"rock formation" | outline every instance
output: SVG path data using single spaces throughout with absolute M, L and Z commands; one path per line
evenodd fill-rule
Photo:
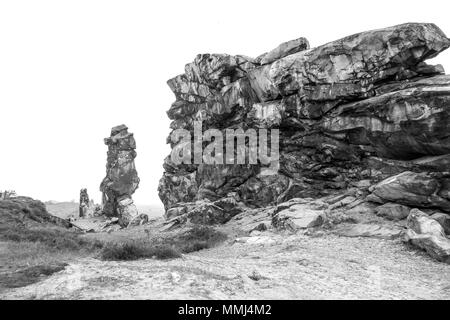
M 440 224 L 440 223 L 430 217 L 425 213 L 417 209 L 412 209 L 408 218 L 408 222 L 407 224 L 408 228 L 404 236 L 404 241 L 409 242 L 423 249 L 433 257 L 438 260 L 445 262 L 450 263 L 450 240 L 445 235 L 444 229 Z
M 86 189 L 85 188 L 80 190 L 79 212 L 79 217 L 82 218 L 87 216 L 87 212 L 90 206 L 90 202 L 89 197 Z
M 120 225 L 126 227 L 134 219 L 139 216 L 137 209 L 132 200 L 132 195 L 138 187 L 139 181 L 134 162 L 136 155 L 136 144 L 132 133 L 128 133 L 128 128 L 124 125 L 120 125 L 112 128 L 110 137 L 104 139 L 105 143 L 108 146 L 106 172 L 106 176 L 99 187 L 102 193 L 103 213 L 108 216 L 113 217 L 118 217 Z
M 316 199 L 345 193 L 351 187 L 362 191 L 351 196 L 344 205 L 355 202 L 349 210 L 370 210 L 381 205 L 376 211 L 379 216 L 398 221 L 407 218 L 410 208 L 425 208 L 450 213 L 450 174 L 447 169 L 450 162 L 450 75 L 445 75 L 442 65 L 430 65 L 424 62 L 450 47 L 450 40 L 435 24 L 421 23 L 408 23 L 387 28 L 359 33 L 310 49 L 307 39 L 301 38 L 287 42 L 256 58 L 223 54 L 201 54 L 185 67 L 185 73 L 167 81 L 176 98 L 168 112 L 172 130 L 183 129 L 191 133 L 195 131 L 195 123 L 202 121 L 202 131 L 213 128 L 223 132 L 227 129 L 279 129 L 280 168 L 276 174 L 263 174 L 266 164 L 237 164 L 175 163 L 169 155 L 164 162 L 165 171 L 159 185 L 159 195 L 166 209 L 166 218 L 195 223 L 223 223 L 245 210 L 281 204 L 292 199 Z M 322 219 L 321 209 L 314 209 L 305 217 L 303 205 L 300 201 L 289 209 L 273 213 L 272 224 L 297 229 L 305 225 L 315 225 Z M 177 140 L 170 136 L 167 141 L 173 149 L 190 142 L 185 140 Z M 343 198 L 328 208 L 339 205 Z

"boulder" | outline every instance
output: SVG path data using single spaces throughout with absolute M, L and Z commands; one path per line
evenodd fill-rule
M 415 208 L 411 210 L 407 220 L 407 227 L 413 231 L 419 234 L 432 234 L 436 235 L 445 236 L 444 230 L 440 224 L 436 220 L 432 219 L 429 215 L 422 211 Z
M 118 223 L 122 226 L 129 226 L 132 221 L 137 219 L 136 218 L 140 215 L 131 197 L 126 196 L 122 198 L 117 200 L 117 209 L 119 217 Z
M 274 211 L 274 207 L 268 207 L 264 209 L 245 209 L 240 213 L 234 216 L 231 220 L 227 222 L 227 225 L 236 230 L 241 230 L 245 233 L 250 234 L 253 230 L 260 231 L 265 231 L 271 228 L 271 218 Z
M 376 205 L 370 202 L 364 201 L 363 202 L 359 204 L 352 208 L 345 211 L 348 215 L 357 215 L 355 216 L 362 215 L 371 215 L 375 213 Z
M 438 222 L 442 227 L 443 228 L 446 235 L 450 235 L 450 215 L 445 213 L 437 212 L 433 214 L 430 217 Z
M 375 209 L 376 214 L 390 220 L 394 220 L 396 221 L 405 219 L 409 216 L 410 208 L 406 206 L 394 203 L 387 203 L 385 204 L 380 206 Z
M 326 216 L 323 210 L 313 209 L 309 205 L 305 204 L 293 204 L 287 208 L 278 212 L 273 215 L 272 219 L 272 223 L 273 227 L 279 230 L 287 230 L 293 232 L 303 229 L 311 228 L 320 226 L 324 223 Z
M 404 234 L 403 240 L 426 251 L 430 256 L 440 261 L 445 262 L 450 264 L 450 240 L 445 235 L 443 227 L 435 220 L 430 217 L 425 213 L 417 209 L 412 209 L 407 221 L 407 226 L 408 228 Z

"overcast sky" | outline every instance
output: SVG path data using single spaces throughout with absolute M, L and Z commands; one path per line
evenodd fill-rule
M 162 161 L 171 150 L 165 143 L 169 130 L 169 121 L 165 112 L 175 99 L 165 82 L 169 79 L 183 72 L 185 64 L 192 61 L 198 53 L 219 53 L 242 54 L 254 57 L 273 48 L 282 42 L 304 36 L 315 46 L 358 32 L 409 22 L 434 22 L 450 37 L 449 1 L 297 1 L 246 1 L 242 0 L 204 1 L 155 1 L 73 0 L 38 1 L 2 0 L 0 4 L 0 135 L 0 189 L 15 189 L 20 195 L 27 195 L 43 200 L 78 200 L 80 188 L 86 187 L 91 197 L 100 202 L 99 184 L 105 175 L 106 149 L 102 139 L 110 134 L 110 127 L 124 123 L 136 135 L 137 151 L 136 166 L 142 182 L 134 197 L 138 204 L 161 204 L 157 195 L 158 181 L 162 174 Z M 443 53 L 431 62 L 440 63 L 450 70 L 450 51 Z

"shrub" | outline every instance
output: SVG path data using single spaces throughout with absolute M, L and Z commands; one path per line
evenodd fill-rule
M 195 225 L 194 227 L 188 230 L 184 233 L 173 238 L 169 240 L 172 245 L 178 248 L 178 250 L 184 253 L 188 253 L 198 251 L 205 249 L 211 248 L 226 240 L 228 236 L 222 232 L 216 230 L 212 227 L 207 226 Z
M 161 260 L 168 259 L 177 258 L 182 257 L 180 253 L 172 247 L 167 245 L 154 244 L 144 241 L 135 240 L 135 241 L 126 242 L 122 243 L 110 243 L 106 245 L 101 252 L 101 259 L 106 260 L 117 260 L 122 261 L 143 259 L 148 258 L 152 258 L 154 257 Z
M 177 258 L 181 257 L 181 253 L 188 253 L 210 248 L 225 240 L 228 237 L 223 233 L 218 231 L 211 227 L 203 226 L 195 226 L 182 234 L 171 237 L 164 238 L 127 241 L 119 243 L 112 242 L 106 245 L 101 252 L 100 258 L 104 260 L 133 260 L 149 258 L 155 258 L 163 260 Z

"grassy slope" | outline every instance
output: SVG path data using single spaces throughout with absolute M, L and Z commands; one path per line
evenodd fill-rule
M 45 205 L 49 213 L 56 216 L 61 218 L 66 219 L 70 217 L 74 217 L 75 218 L 79 216 L 79 204 L 76 202 L 50 202 L 52 203 L 46 202 Z
M 43 203 L 26 197 L 20 197 L 12 199 L 0 201 L 0 290 L 26 285 L 35 282 L 44 277 L 63 269 L 66 264 L 81 257 L 89 255 L 100 250 L 102 244 L 97 241 L 82 238 L 79 234 L 64 227 L 64 223 L 48 214 Z

